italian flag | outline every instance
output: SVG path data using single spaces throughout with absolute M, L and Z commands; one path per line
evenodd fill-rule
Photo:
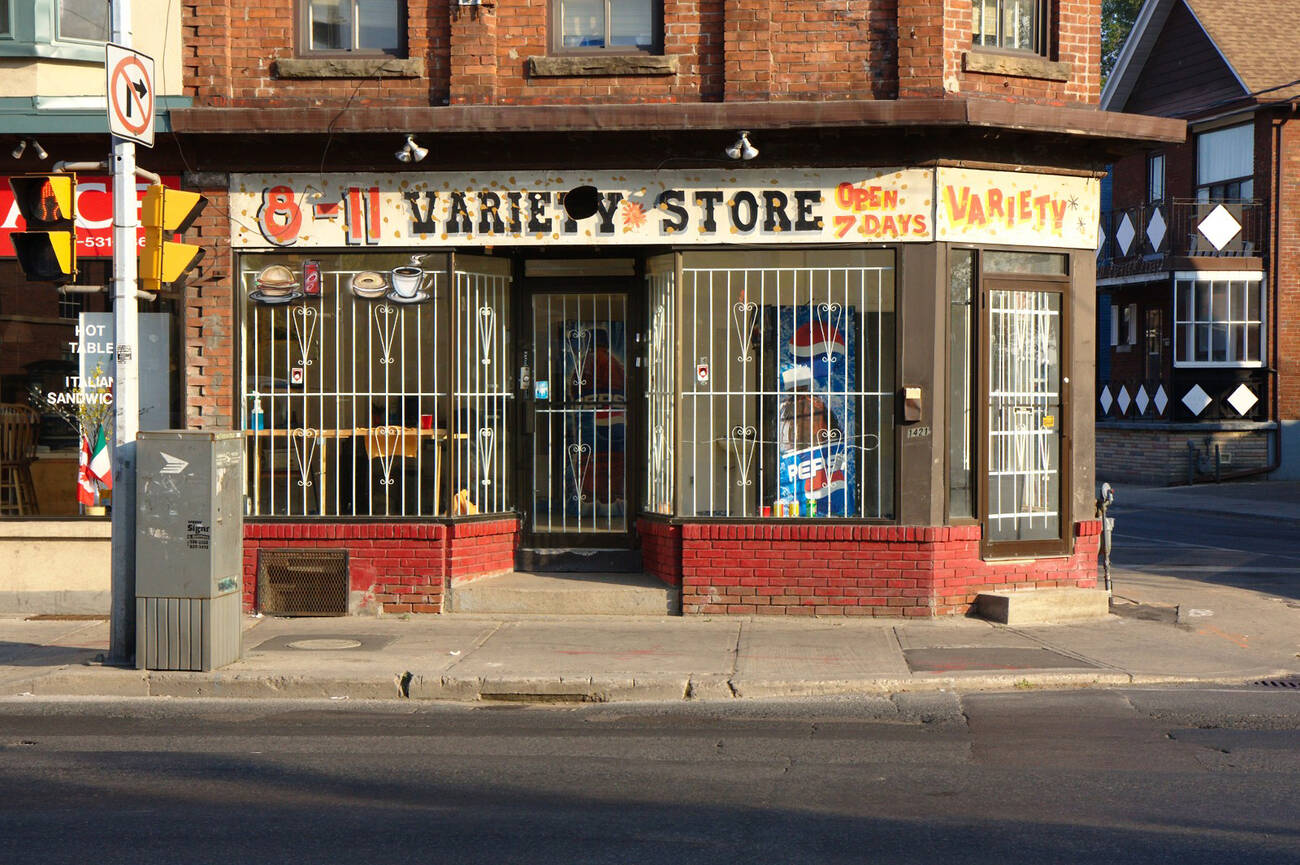
M 89 506 L 95 505 L 96 491 L 96 484 L 90 469 L 91 456 L 89 439 L 83 434 L 81 438 L 81 445 L 79 457 L 77 492 L 77 501 L 84 505 Z
M 104 427 L 101 423 L 97 428 L 96 437 L 89 464 L 90 474 L 106 489 L 112 490 L 112 469 L 111 458 L 108 451 Z

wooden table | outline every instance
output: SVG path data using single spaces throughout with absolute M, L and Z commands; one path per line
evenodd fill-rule
M 467 439 L 468 435 L 462 432 L 450 437 L 447 430 L 439 428 L 416 428 L 393 425 L 383 425 L 374 427 L 328 428 L 281 428 L 243 431 L 248 437 L 260 445 L 253 449 L 253 499 L 260 503 L 261 481 L 261 441 L 272 444 L 280 439 L 285 441 L 286 453 L 291 453 L 292 439 L 325 441 L 362 438 L 368 459 L 386 461 L 385 469 L 391 468 L 391 460 L 397 457 L 409 458 L 417 456 L 424 441 L 439 444 L 433 451 L 434 488 L 433 493 L 434 514 L 441 514 L 441 481 L 442 445 L 450 438 Z M 322 495 L 328 481 L 328 463 L 323 450 L 320 458 L 311 460 L 318 464 Z

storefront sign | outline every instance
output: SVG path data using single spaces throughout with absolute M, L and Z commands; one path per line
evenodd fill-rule
M 111 177 L 81 176 L 78 180 L 76 194 L 77 218 L 77 252 L 79 256 L 96 257 L 112 257 L 112 181 Z M 0 257 L 11 257 L 15 254 L 9 236 L 12 232 L 25 230 L 25 221 L 20 215 L 6 177 L 0 185 Z M 162 178 L 164 186 L 179 188 L 181 177 L 166 176 Z M 142 201 L 148 187 L 148 183 L 138 182 L 136 186 L 137 202 Z M 137 233 L 137 245 L 142 247 L 144 242 L 144 230 L 142 226 Z
M 942 241 L 996 245 L 1096 249 L 1100 202 L 1099 181 L 1092 178 L 940 167 L 937 172 L 936 221 L 937 240 Z
M 933 172 L 928 169 L 832 169 L 819 170 L 588 173 L 572 171 L 503 174 L 479 173 L 337 175 L 233 175 L 231 189 L 232 243 L 236 248 L 598 244 L 841 243 L 924 241 L 933 240 Z M 564 197 L 579 186 L 594 186 L 598 193 L 595 214 L 575 221 L 565 214 Z

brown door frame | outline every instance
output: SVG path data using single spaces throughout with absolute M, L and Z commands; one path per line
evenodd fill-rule
M 522 517 L 520 546 L 527 548 L 636 548 L 635 509 L 639 501 L 640 475 L 636 469 L 642 462 L 639 403 L 634 394 L 643 393 L 642 370 L 635 365 L 641 345 L 635 339 L 642 331 L 644 297 L 643 286 L 643 262 L 639 257 L 636 273 L 631 276 L 524 277 L 521 257 L 516 273 L 517 364 L 524 365 L 524 352 L 534 353 L 534 298 L 546 294 L 620 294 L 626 297 L 624 380 L 624 500 L 626 529 L 622 532 L 581 533 L 573 532 L 533 532 L 532 483 L 531 472 L 535 455 L 536 421 L 534 391 L 538 363 L 535 357 L 526 358 L 533 377 L 529 387 L 521 391 L 517 406 L 517 427 L 515 459 L 519 494 L 518 509 Z
M 1071 278 L 1067 275 L 1061 276 L 1034 274 L 979 273 L 978 277 L 979 321 L 975 369 L 979 380 L 975 392 L 979 401 L 979 439 L 976 451 L 979 519 L 982 527 L 981 557 L 985 559 L 1067 555 L 1072 551 L 1072 459 L 1071 422 L 1072 408 L 1069 398 L 1069 373 L 1072 369 L 1070 318 Z M 989 327 L 989 293 L 999 291 L 1050 292 L 1060 295 L 1060 333 L 1058 342 L 1060 354 L 1060 417 L 1057 421 L 1060 434 L 1058 501 L 1059 525 L 1057 538 L 1025 541 L 989 541 L 989 471 L 991 411 L 990 383 L 991 347 Z

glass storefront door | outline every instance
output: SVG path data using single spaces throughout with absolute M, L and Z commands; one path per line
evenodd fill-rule
M 547 292 L 532 295 L 532 394 L 524 427 L 531 432 L 531 446 L 525 445 L 531 486 L 528 528 L 537 546 L 624 546 L 629 541 L 627 453 L 628 435 L 627 366 L 629 361 L 628 296 L 624 293 L 571 293 Z

